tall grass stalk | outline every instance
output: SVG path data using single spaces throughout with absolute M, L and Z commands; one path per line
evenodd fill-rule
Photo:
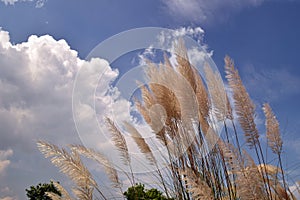
M 250 200 L 261 200 L 296 199 L 290 191 L 285 175 L 282 162 L 282 142 L 279 130 L 279 124 L 269 104 L 264 104 L 263 108 L 266 119 L 266 135 L 269 147 L 278 159 L 279 167 L 269 165 L 262 151 L 260 136 L 255 120 L 255 107 L 231 59 L 226 55 L 225 60 L 225 73 L 234 102 L 230 102 L 229 94 L 224 88 L 222 79 L 206 62 L 204 68 L 207 86 L 197 71 L 190 63 L 186 49 L 181 39 L 175 46 L 177 65 L 173 67 L 168 57 L 164 56 L 164 63 L 157 65 L 147 60 L 148 67 L 145 72 L 149 81 L 149 85 L 140 85 L 141 98 L 135 98 L 135 105 L 146 123 L 150 127 L 155 136 L 154 140 L 159 143 L 166 149 L 166 153 L 160 152 L 167 165 L 163 170 L 157 160 L 159 155 L 153 153 L 154 145 L 149 143 L 133 124 L 125 121 L 123 125 L 136 144 L 139 150 L 149 162 L 154 172 L 148 174 L 159 183 L 165 194 L 169 198 L 189 200 L 190 199 L 237 200 L 241 199 Z M 121 176 L 125 175 L 130 181 L 133 186 L 138 180 L 134 172 L 124 133 L 116 125 L 112 119 L 107 118 L 106 125 L 111 134 L 113 142 L 124 164 L 130 168 L 130 176 L 123 170 L 116 169 L 106 157 L 97 151 L 78 145 L 71 145 L 71 153 L 45 142 L 39 142 L 38 147 L 46 157 L 50 157 L 53 164 L 60 168 L 62 172 L 68 175 L 75 184 L 74 196 L 78 199 L 93 199 L 96 191 L 101 199 L 107 199 L 101 189 L 82 162 L 79 155 L 92 159 L 105 166 L 105 171 L 112 183 L 112 187 L 123 191 Z M 216 122 L 222 122 L 225 128 L 226 136 L 224 140 L 216 134 Z M 251 148 L 249 153 L 241 147 L 238 135 L 240 131 L 244 133 L 246 143 Z M 66 193 L 62 199 L 71 199 L 70 195 Z

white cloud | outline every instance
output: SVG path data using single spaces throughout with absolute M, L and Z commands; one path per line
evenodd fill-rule
M 204 0 L 167 0 L 162 2 L 166 7 L 171 16 L 172 16 L 178 20 L 196 22 L 204 23 L 213 20 L 220 19 L 224 19 L 228 13 L 232 13 L 238 11 L 244 7 L 251 6 L 256 6 L 261 4 L 264 0 L 246 0 L 242 1 L 236 0 L 226 0 L 228 1 L 212 0 L 208 1 Z
M 19 199 L 17 197 L 13 195 L 13 192 L 9 187 L 5 186 L 7 187 L 0 188 L 0 200 L 15 200 Z
M 36 8 L 40 8 L 43 7 L 47 0 L 37 0 L 36 3 Z
M 1 194 L 2 193 L 6 193 L 11 192 L 10 188 L 6 186 L 6 187 L 0 189 Z
M 171 31 L 173 32 L 167 32 L 162 31 L 160 35 L 158 37 L 158 41 L 160 45 L 164 47 L 168 50 L 171 51 L 173 47 L 173 42 L 183 37 L 189 37 L 195 40 L 198 44 L 202 46 L 203 41 L 204 31 L 201 27 L 194 27 L 196 28 L 190 27 L 180 27 L 180 28 L 173 30 Z
M 8 196 L 1 198 L 0 199 L 1 200 L 16 200 L 16 198 Z
M 118 70 L 112 70 L 107 61 L 97 58 L 87 61 L 79 59 L 76 51 L 70 49 L 69 45 L 63 40 L 58 41 L 48 35 L 38 37 L 33 35 L 29 37 L 28 41 L 15 45 L 11 43 L 8 32 L 0 30 L 0 119 L 1 135 L 0 146 L 5 149 L 13 149 L 14 160 L 7 160 L 10 151 L 1 153 L 1 172 L 10 164 L 12 168 L 0 183 L 0 188 L 9 187 L 14 189 L 14 193 L 22 195 L 27 187 L 35 184 L 43 178 L 49 177 L 46 181 L 53 177 L 53 171 L 59 172 L 56 168 L 52 169 L 50 163 L 37 151 L 35 142 L 39 139 L 49 141 L 61 146 L 72 143 L 81 143 L 77 133 L 73 119 L 72 104 L 72 92 L 77 73 L 81 69 L 87 69 L 82 77 L 80 95 L 87 97 L 79 103 L 80 118 L 86 121 L 87 131 L 96 126 L 89 127 L 91 118 L 95 117 L 95 110 L 100 123 L 104 116 L 113 116 L 113 119 L 120 123 L 131 118 L 130 114 L 131 104 L 120 96 L 120 92 L 109 84 L 119 75 Z M 107 154 L 110 158 L 118 160 L 116 151 L 112 150 L 113 146 L 105 141 L 102 135 L 95 129 L 90 132 L 80 133 L 81 139 L 85 139 L 102 145 Z M 16 175 L 29 177 L 20 179 Z M 102 72 L 101 77 L 97 72 Z M 96 93 L 93 89 L 97 86 Z M 94 108 L 94 100 L 96 104 Z M 5 196 L 13 196 L 9 194 Z
M 10 165 L 10 160 L 8 160 L 8 156 L 9 157 L 13 155 L 13 150 L 11 149 L 7 149 L 9 150 L 0 150 L 0 175 L 1 175 L 5 172 L 6 168 Z
M 13 195 L 12 193 L 13 193 L 11 189 L 10 188 L 6 186 L 6 187 L 0 189 L 0 200 L 18 200 L 17 196 Z
M 180 27 L 182 28 L 175 29 L 174 32 L 174 36 L 177 37 L 189 36 L 193 37 L 197 37 L 197 39 L 202 40 L 203 38 L 204 30 L 200 27 L 194 27 L 196 28 L 188 27 Z
M 31 2 L 35 1 L 35 6 L 36 8 L 40 8 L 43 7 L 47 0 L 0 0 L 6 5 L 14 5 L 15 3 L 22 2 Z
M 170 61 L 173 66 L 176 66 L 176 56 L 173 52 L 174 52 L 174 41 L 176 41 L 180 38 L 188 39 L 188 41 L 190 44 L 192 39 L 193 41 L 192 43 L 194 48 L 196 46 L 201 46 L 205 51 L 207 50 L 207 46 L 203 43 L 204 34 L 204 30 L 200 27 L 180 27 L 180 28 L 172 30 L 172 32 L 164 31 L 161 32 L 157 39 L 160 46 L 164 47 L 164 48 L 167 52 L 171 53 Z M 154 46 L 149 46 L 143 53 L 139 55 L 139 63 L 140 65 L 144 65 L 146 64 L 145 59 L 150 59 L 148 60 L 154 59 L 156 55 L 157 56 L 155 48 L 152 47 Z M 203 52 L 200 53 L 202 57 L 196 58 L 195 57 L 195 53 L 199 53 L 200 50 L 188 48 L 190 52 L 188 52 L 190 58 L 195 59 L 192 61 L 198 61 L 202 59 L 203 59 Z M 212 52 L 209 52 L 210 56 L 212 55 Z
M 4 31 L 1 31 L 2 30 L 0 26 L 0 44 L 1 44 L 3 48 L 7 48 L 6 49 L 10 47 L 10 45 L 11 45 L 9 40 L 9 36 L 8 32 Z
M 0 78 L 0 110 L 1 126 L 5 132 L 0 144 L 7 146 L 15 140 L 14 147 L 23 142 L 29 142 L 28 137 L 34 137 L 43 134 L 51 136 L 50 132 L 63 131 L 70 132 L 70 127 L 72 122 L 71 113 L 71 98 L 73 82 L 77 70 L 80 66 L 80 61 L 77 57 L 77 52 L 70 50 L 70 48 L 64 40 L 56 41 L 50 36 L 45 36 L 39 37 L 35 36 L 31 36 L 28 41 L 21 44 L 13 45 L 7 41 L 8 32 L 1 31 L 0 38 L 2 42 L 0 44 L 1 59 Z M 28 144 L 22 144 L 23 148 L 28 147 Z
M 20 0 L 0 0 L 6 4 L 4 5 L 15 5 L 13 4 L 17 2 Z
M 83 67 L 94 69 L 106 69 L 106 71 L 99 80 L 97 91 L 97 112 L 103 117 L 112 106 L 120 107 L 122 111 L 128 112 L 128 102 L 119 100 L 117 90 L 111 88 L 109 84 L 117 77 L 118 72 L 111 69 L 106 60 L 97 58 L 90 61 L 85 61 L 78 58 L 77 52 L 71 49 L 65 40 L 56 40 L 52 37 L 48 35 L 38 37 L 33 35 L 28 38 L 28 41 L 18 44 L 12 44 L 9 40 L 9 33 L 0 29 L 0 120 L 1 134 L 0 145 L 2 149 L 9 149 L 0 153 L 0 173 L 9 165 L 12 166 L 10 171 L 1 179 L 0 188 L 8 187 L 13 188 L 15 193 L 23 195 L 24 189 L 42 179 L 43 178 L 50 177 L 46 181 L 56 175 L 50 174 L 58 170 L 50 165 L 50 164 L 40 153 L 36 148 L 36 141 L 39 139 L 49 141 L 61 146 L 72 143 L 81 143 L 74 125 L 72 109 L 72 94 L 74 81 L 78 70 Z M 90 102 L 82 102 L 87 110 L 93 110 L 94 108 Z M 119 113 L 118 118 L 128 119 L 127 114 Z M 111 89 L 116 91 L 113 96 L 107 91 Z M 12 153 L 14 154 L 13 160 L 7 160 Z M 86 98 L 91 99 L 95 98 L 93 93 Z M 88 78 L 85 84 L 93 84 Z M 27 177 L 21 179 L 17 176 Z

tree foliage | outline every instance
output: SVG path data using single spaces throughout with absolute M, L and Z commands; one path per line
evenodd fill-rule
M 171 200 L 163 195 L 162 192 L 154 188 L 153 188 L 149 190 L 145 189 L 144 185 L 140 183 L 133 186 L 128 188 L 128 189 L 124 194 L 127 199 L 128 200 Z
M 32 186 L 28 189 L 26 189 L 26 194 L 29 200 L 52 200 L 46 194 L 46 192 L 51 192 L 59 195 L 60 197 L 61 195 L 61 194 L 59 190 L 55 187 L 52 181 L 49 182 L 51 183 L 40 183 L 36 186 Z

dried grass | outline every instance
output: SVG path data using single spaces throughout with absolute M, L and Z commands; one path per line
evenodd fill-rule
M 117 148 L 125 165 L 129 166 L 131 161 L 130 158 L 126 141 L 123 135 L 120 130 L 116 125 L 110 118 L 106 118 L 106 123 L 108 128 L 110 132 L 112 137 L 111 138 L 114 143 L 115 147 Z
M 152 165 L 155 165 L 156 161 L 156 160 L 149 145 L 148 145 L 143 137 L 139 132 L 134 126 L 127 122 L 124 122 L 125 127 L 127 131 L 131 134 L 131 136 L 134 140 L 137 145 L 138 146 L 141 153 L 145 154 L 146 157 Z
M 233 119 L 232 110 L 232 109 L 229 102 L 227 94 L 225 90 L 222 78 L 221 78 L 219 73 L 213 71 L 211 67 L 210 67 L 208 63 L 206 63 L 204 67 L 207 83 L 208 88 L 212 103 L 212 106 L 213 112 L 216 117 L 219 121 L 225 121 L 225 119 Z
M 44 156 L 47 158 L 51 157 L 51 162 L 60 169 L 61 172 L 65 174 L 75 183 L 77 187 L 73 189 L 74 193 L 79 199 L 88 200 L 92 199 L 93 195 L 93 191 L 94 187 L 97 187 L 97 183 L 96 183 L 88 169 L 84 165 L 81 160 L 77 152 L 73 152 L 69 153 L 64 149 L 60 149 L 55 145 L 40 141 L 39 140 L 38 145 L 39 150 L 44 154 Z
M 196 69 L 191 65 L 182 39 L 177 44 L 175 51 L 177 55 L 177 66 L 172 66 L 166 54 L 164 56 L 164 63 L 157 65 L 147 60 L 148 67 L 145 72 L 148 79 L 148 85 L 140 85 L 141 95 L 141 100 L 135 99 L 135 105 L 147 124 L 151 127 L 157 138 L 167 150 L 166 160 L 170 163 L 163 173 L 159 169 L 151 148 L 140 132 L 131 124 L 127 122 L 123 123 L 127 132 L 129 132 L 140 151 L 157 170 L 159 183 L 163 185 L 166 194 L 176 199 L 196 199 L 235 200 L 239 199 L 246 200 L 265 200 L 294 199 L 286 183 L 281 161 L 282 145 L 279 129 L 279 124 L 273 112 L 268 104 L 264 104 L 263 109 L 265 113 L 268 144 L 272 151 L 279 157 L 279 168 L 266 163 L 260 144 L 259 135 L 255 122 L 255 107 L 246 90 L 232 60 L 226 55 L 225 64 L 226 77 L 233 95 L 234 103 L 234 108 L 231 107 L 228 97 L 223 85 L 222 78 L 206 64 L 205 69 L 208 91 Z M 71 145 L 72 153 L 68 153 L 65 149 L 60 149 L 56 146 L 43 142 L 39 142 L 37 147 L 44 153 L 45 157 L 52 157 L 51 162 L 57 166 L 75 182 L 76 186 L 74 192 L 78 199 L 92 199 L 93 188 L 100 191 L 90 173 L 80 160 L 79 154 L 96 161 L 103 165 L 114 187 L 122 189 L 117 171 L 108 160 L 100 153 L 80 145 Z M 126 140 L 118 127 L 111 119 L 107 118 L 106 124 L 111 134 L 111 139 L 119 152 L 124 163 L 132 169 L 131 162 Z M 245 135 L 246 142 L 255 152 L 258 163 L 244 150 L 240 148 L 232 112 L 237 113 L 238 121 Z M 230 119 L 234 128 L 234 133 L 226 129 L 227 138 L 236 136 L 226 142 L 215 134 L 212 117 L 224 122 L 226 128 L 226 119 Z M 72 199 L 67 193 L 63 192 L 63 198 L 50 194 L 55 199 Z M 134 184 L 134 173 L 132 177 Z
M 187 191 L 191 193 L 192 199 L 197 200 L 213 200 L 214 198 L 214 196 L 212 190 L 207 184 L 207 183 L 194 173 L 194 171 L 189 168 L 187 168 L 179 173 L 181 174 L 181 175 L 186 184 L 187 190 Z
M 81 145 L 72 145 L 70 146 L 72 150 L 77 152 L 82 155 L 97 162 L 103 166 L 105 171 L 112 183 L 112 187 L 117 188 L 121 188 L 122 185 L 119 179 L 117 171 L 113 165 L 103 154 L 99 152 Z
M 234 62 L 227 56 L 225 58 L 225 67 L 226 77 L 228 81 L 229 85 L 232 90 L 233 94 L 235 111 L 238 116 L 238 119 L 241 126 L 244 131 L 245 136 L 246 138 L 246 142 L 250 145 L 248 146 L 253 147 L 257 145 L 259 136 L 258 131 L 256 127 L 256 125 L 254 121 L 255 117 L 255 107 L 248 94 L 242 82 L 238 72 L 235 68 L 234 66 Z
M 280 134 L 279 125 L 278 121 L 271 108 L 269 104 L 267 104 L 267 103 L 263 105 L 263 109 L 266 119 L 266 134 L 269 146 L 275 154 L 281 154 L 282 150 L 282 145 L 283 143 Z

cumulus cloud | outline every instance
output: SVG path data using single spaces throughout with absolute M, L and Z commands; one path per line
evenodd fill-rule
M 4 150 L 0 154 L 0 173 L 4 172 L 8 165 L 13 166 L 7 175 L 1 178 L 0 188 L 13 187 L 16 194 L 24 194 L 24 188 L 34 184 L 43 177 L 53 177 L 53 171 L 58 169 L 52 169 L 50 164 L 45 161 L 35 147 L 37 139 L 46 140 L 61 146 L 72 143 L 81 143 L 81 139 L 89 140 L 99 145 L 105 150 L 109 149 L 108 155 L 117 157 L 117 152 L 112 150 L 112 147 L 98 131 L 97 126 L 102 123 L 105 116 L 110 116 L 119 123 L 130 119 L 130 103 L 126 100 L 121 98 L 117 89 L 111 86 L 111 82 L 119 75 L 118 71 L 111 68 L 106 60 L 95 58 L 88 61 L 79 59 L 76 51 L 72 50 L 65 40 L 56 40 L 48 35 L 38 37 L 33 35 L 29 37 L 28 41 L 18 44 L 11 44 L 8 32 L 0 30 L 0 118 L 1 136 L 0 145 Z M 86 97 L 77 102 L 79 106 L 74 110 L 76 116 L 86 123 L 85 132 L 77 132 L 73 118 L 72 101 L 73 87 L 76 82 L 80 82 L 80 90 L 77 94 Z M 80 69 L 86 69 L 82 76 L 76 76 Z M 95 120 L 95 115 L 98 121 L 90 126 L 91 119 Z M 14 152 L 14 160 L 7 159 Z M 20 180 L 21 176 L 29 176 Z M 6 198 L 14 195 L 8 194 Z M 116 111 L 113 115 L 112 110 Z
M 0 182 L 0 188 L 7 187 L 14 188 L 14 192 L 20 194 L 24 194 L 24 189 L 30 185 L 34 184 L 43 177 L 52 177 L 49 162 L 45 168 L 40 165 L 45 165 L 41 155 L 36 148 L 36 142 L 38 139 L 50 141 L 58 145 L 64 145 L 72 143 L 81 143 L 76 130 L 73 119 L 72 106 L 72 99 L 73 85 L 75 81 L 78 70 L 84 67 L 92 70 L 86 77 L 86 84 L 94 84 L 90 79 L 93 74 L 93 70 L 105 70 L 100 79 L 97 77 L 98 84 L 97 91 L 98 100 L 96 99 L 98 105 L 97 110 L 101 115 L 106 115 L 108 111 L 107 107 L 116 106 L 121 106 L 121 111 L 128 112 L 125 108 L 128 103 L 119 101 L 116 89 L 115 95 L 111 95 L 110 90 L 115 90 L 108 84 L 118 76 L 118 71 L 112 70 L 106 60 L 98 58 L 87 61 L 79 59 L 76 51 L 72 50 L 65 40 L 55 40 L 52 36 L 46 35 L 39 37 L 33 35 L 28 38 L 28 41 L 18 44 L 11 44 L 8 32 L 0 30 L 0 118 L 1 136 L 0 145 L 3 150 L 0 154 L 0 171 L 2 172 L 9 164 L 13 166 L 9 172 Z M 96 94 L 92 93 L 86 98 L 90 100 L 86 102 L 81 102 L 85 109 L 94 111 L 94 104 L 89 104 Z M 14 160 L 7 159 L 14 152 Z M 29 177 L 21 179 L 14 175 L 24 176 Z M 120 113 L 119 117 L 128 115 Z M 90 113 L 85 112 L 86 115 Z
M 229 11 L 231 13 L 236 12 L 247 6 L 256 6 L 261 4 L 264 0 L 247 0 L 243 1 L 231 0 L 224 1 L 216 0 L 212 0 L 208 1 L 204 0 L 167 0 L 162 2 L 170 15 L 178 20 L 179 19 L 183 21 L 200 22 L 202 23 L 217 19 L 221 19 L 227 16 Z
M 86 101 L 81 101 L 82 109 L 79 116 L 85 119 L 92 115 L 95 112 L 94 105 L 95 98 L 97 102 L 97 110 L 102 116 L 109 115 L 109 111 L 112 107 L 119 111 L 130 112 L 126 109 L 127 101 L 118 100 L 118 91 L 109 85 L 118 75 L 117 71 L 111 69 L 108 62 L 102 59 L 96 58 L 89 61 L 80 60 L 77 56 L 77 52 L 72 50 L 64 40 L 57 41 L 49 35 L 41 36 L 43 37 L 30 36 L 27 42 L 15 45 L 10 44 L 8 32 L 0 31 L 0 52 L 2 55 L 0 62 L 1 66 L 0 71 L 0 110 L 1 126 L 5 132 L 3 139 L 0 143 L 4 146 L 10 145 L 17 146 L 21 144 L 25 151 L 29 149 L 32 144 L 28 138 L 46 138 L 53 141 L 60 135 L 59 143 L 69 143 L 76 142 L 75 132 L 72 111 L 72 99 L 73 85 L 76 80 L 76 74 L 80 68 L 88 69 L 82 77 L 80 95 L 86 96 Z M 128 119 L 128 114 L 123 114 L 120 112 L 118 116 L 121 120 Z M 94 93 L 95 85 L 98 88 L 96 94 Z M 102 72 L 100 79 L 97 70 Z
M 71 122 L 71 95 L 74 78 L 77 70 L 80 66 L 80 61 L 77 57 L 77 52 L 71 50 L 64 40 L 56 41 L 50 36 L 41 36 L 43 37 L 32 36 L 24 43 L 13 45 L 9 42 L 8 32 L 1 31 L 0 38 L 1 65 L 0 72 L 0 94 L 1 98 L 0 103 L 0 110 L 1 126 L 4 132 L 1 145 L 6 146 L 10 144 L 18 145 L 23 142 L 28 141 L 28 137 L 35 137 L 39 135 L 54 133 L 64 130 L 69 133 L 64 127 L 70 127 Z M 23 148 L 28 147 L 28 144 L 23 144 Z

